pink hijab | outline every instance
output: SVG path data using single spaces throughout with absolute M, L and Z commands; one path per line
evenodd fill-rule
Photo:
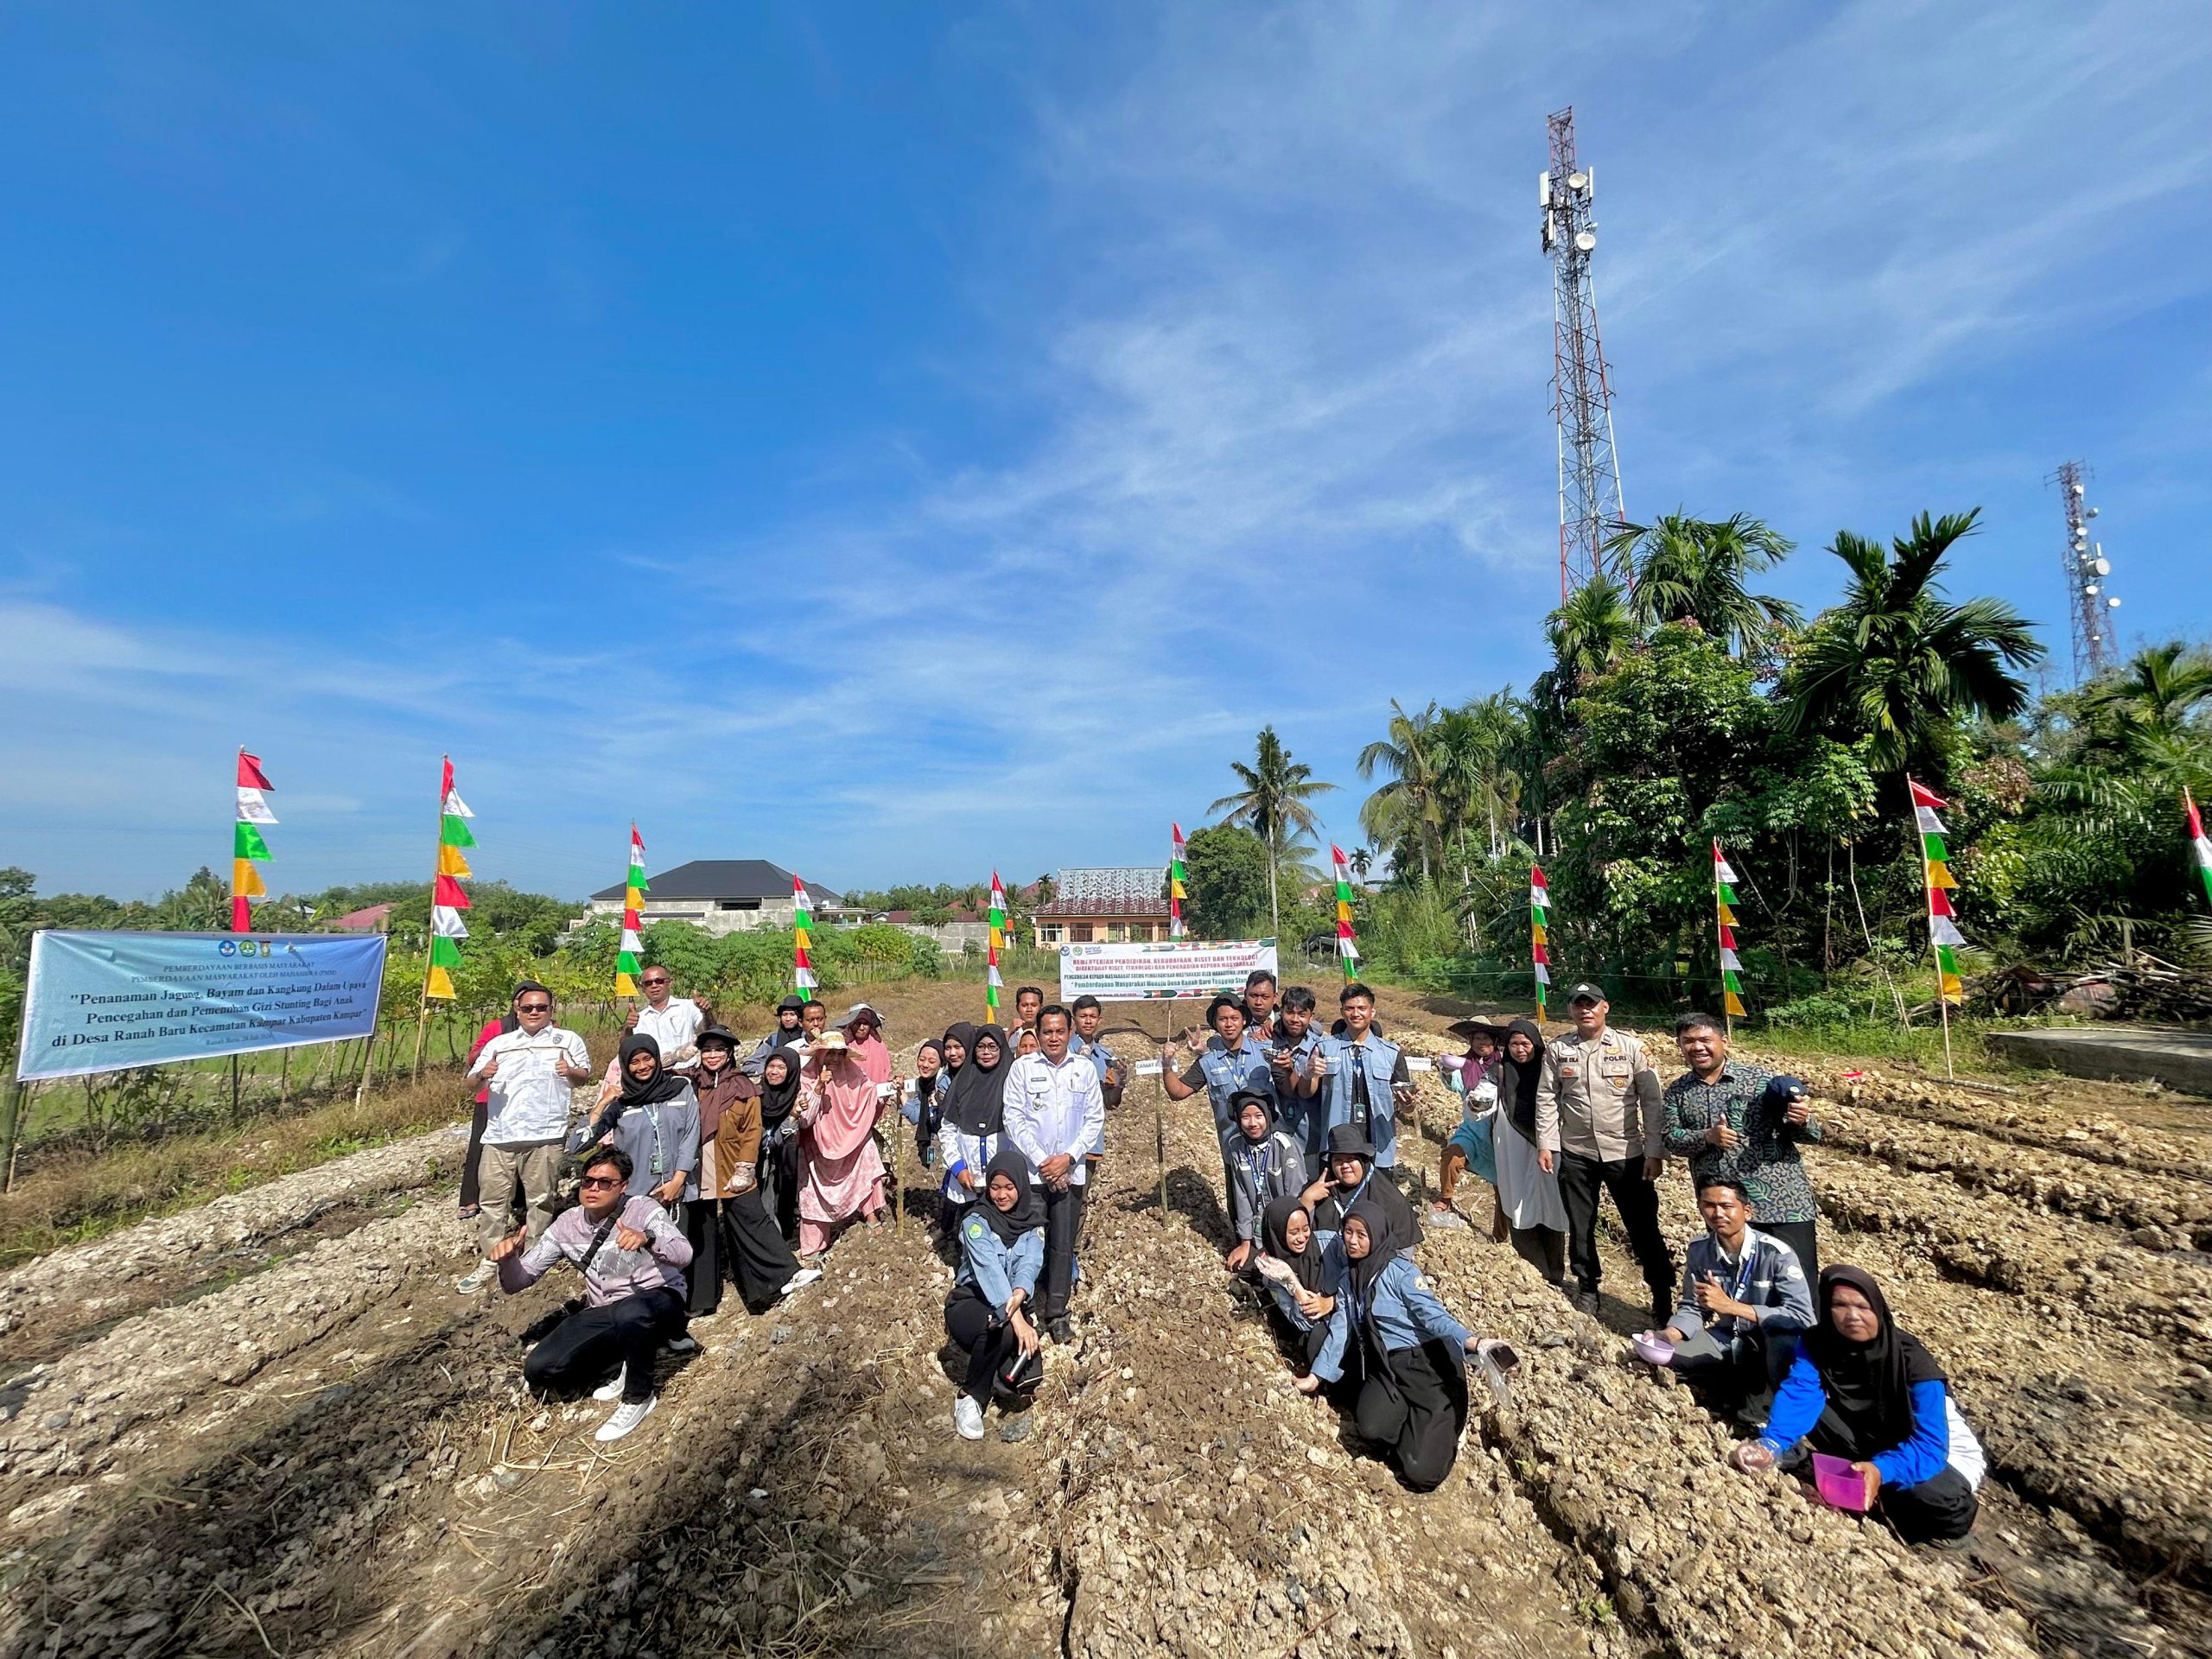
M 880 1039 L 880 1020 L 873 1009 L 860 1004 L 872 1019 L 871 1034 L 867 1039 L 856 1041 L 852 1038 L 849 1018 L 844 1029 L 848 1044 L 847 1052 L 861 1064 L 873 1084 L 881 1084 L 889 1081 L 892 1074 L 892 1060 L 887 1048 Z
M 824 1157 L 837 1160 L 852 1155 L 867 1143 L 879 1110 L 875 1078 L 870 1076 L 856 1047 L 810 1056 L 804 1065 L 808 1082 L 819 1076 L 823 1081 L 823 1107 L 809 1129 L 816 1147 Z

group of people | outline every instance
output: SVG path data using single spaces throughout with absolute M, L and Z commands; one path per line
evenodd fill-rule
M 1503 1370 L 1514 1357 L 1458 1321 L 1411 1258 L 1424 1224 L 1464 1228 L 1459 1187 L 1470 1170 L 1494 1187 L 1493 1233 L 1588 1313 L 1599 1307 L 1599 1204 L 1610 1196 L 1649 1294 L 1651 1324 L 1634 1345 L 1754 1433 L 1731 1455 L 1749 1473 L 1839 1459 L 1822 1483 L 1852 1490 L 1910 1541 L 1955 1542 L 1973 1526 L 1983 1456 L 1931 1356 L 1894 1323 L 1880 1287 L 1855 1267 L 1820 1268 L 1816 1206 L 1799 1149 L 1821 1138 L 1802 1083 L 1734 1058 L 1725 1023 L 1699 1014 L 1675 1023 L 1683 1074 L 1663 1086 L 1642 1041 L 1609 1026 L 1603 989 L 1580 983 L 1567 998 L 1573 1029 L 1548 1043 L 1532 1020 L 1474 1027 L 1466 1053 L 1439 1063 L 1465 1111 L 1442 1150 L 1433 1202 L 1399 1158 L 1398 1122 L 1414 1094 L 1406 1051 L 1382 1033 L 1370 989 L 1347 983 L 1325 1032 L 1312 991 L 1260 972 L 1160 1052 L 1161 1084 L 1173 1101 L 1205 1095 L 1221 1147 L 1227 1269 L 1260 1290 L 1303 1393 L 1328 1396 L 1416 1491 L 1447 1478 L 1469 1417 L 1469 1357 Z M 845 1228 L 882 1224 L 889 1180 L 880 1137 L 903 1115 L 938 1190 L 938 1243 L 957 1269 L 943 1319 L 956 1358 L 955 1432 L 980 1439 L 991 1404 L 1018 1405 L 1041 1378 L 1044 1344 L 1070 1341 L 1086 1196 L 1128 1071 L 1104 1041 L 1097 999 L 1050 1003 L 1039 986 L 1017 989 L 1014 1027 L 958 1022 L 917 1047 L 912 1080 L 896 1074 L 875 1009 L 855 1004 L 836 1026 L 819 1001 L 785 998 L 772 1031 L 748 1048 L 654 967 L 588 1111 L 571 1111 L 574 1088 L 594 1080 L 582 1039 L 554 1024 L 551 994 L 531 981 L 517 988 L 511 1015 L 480 1034 L 468 1075 L 483 1082 L 461 1203 L 477 1218 L 484 1262 L 459 1287 L 521 1290 L 563 1259 L 581 1270 L 585 1293 L 541 1334 L 524 1368 L 531 1387 L 620 1402 L 598 1437 L 619 1440 L 653 1410 L 652 1362 L 718 1307 L 725 1279 L 757 1313 L 820 1275 L 816 1263 Z M 1657 1183 L 1669 1158 L 1686 1160 L 1704 1228 L 1675 1260 L 1660 1230 Z M 569 1160 L 582 1171 L 575 1206 L 556 1213 L 556 1181 Z

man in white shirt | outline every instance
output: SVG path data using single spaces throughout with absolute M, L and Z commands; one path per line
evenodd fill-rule
M 1030 1162 L 1045 1198 L 1046 1209 L 1046 1253 L 1038 1323 L 1057 1344 L 1072 1340 L 1067 1312 L 1087 1174 L 1085 1157 L 1103 1130 L 1104 1107 L 1100 1076 L 1090 1058 L 1068 1052 L 1072 1020 L 1065 1006 L 1043 1006 L 1034 1020 L 1039 1051 L 1014 1059 L 1004 1090 L 1003 1133 Z
M 623 1033 L 638 1033 L 655 1039 L 665 1069 L 678 1072 L 696 1064 L 696 1036 L 711 1020 L 711 1010 L 703 1001 L 673 996 L 671 970 L 657 963 L 644 969 L 638 980 L 646 999 L 643 1007 L 633 1004 L 624 1017 Z M 607 1067 L 595 1105 L 602 1105 L 621 1089 L 620 1052 Z
M 483 1261 L 476 1270 L 456 1282 L 458 1290 L 473 1294 L 487 1287 L 498 1276 L 491 1251 L 523 1221 L 514 1214 L 513 1189 L 519 1178 L 527 1209 L 528 1239 L 534 1243 L 550 1224 L 572 1107 L 572 1085 L 589 1081 L 592 1075 L 583 1038 L 553 1023 L 551 993 L 534 986 L 521 991 L 513 1002 L 519 1027 L 486 1043 L 467 1076 L 487 1083 L 486 1121 L 480 1155 L 480 1184 L 483 1206 L 478 1219 Z

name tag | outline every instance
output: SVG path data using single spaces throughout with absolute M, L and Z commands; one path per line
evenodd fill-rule
M 1424 1056 L 1408 1056 L 1405 1060 L 1408 1071 L 1433 1071 L 1435 1068 L 1435 1063 L 1431 1058 Z
M 1156 1077 L 1161 1075 L 1162 1068 L 1160 1061 L 1156 1058 L 1138 1061 L 1133 1069 L 1135 1075 L 1144 1077 Z

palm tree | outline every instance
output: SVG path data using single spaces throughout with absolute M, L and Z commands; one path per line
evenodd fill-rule
M 1365 881 L 1372 864 L 1372 855 L 1368 848 L 1363 845 L 1356 847 L 1348 856 L 1347 862 L 1353 873 L 1362 882 Z
M 1394 697 L 1388 738 L 1367 744 L 1356 763 L 1362 779 L 1372 779 L 1379 766 L 1392 779 L 1370 796 L 1361 810 L 1362 830 L 1378 843 L 1410 839 L 1417 847 L 1424 886 L 1433 879 L 1431 851 L 1441 823 L 1438 809 L 1435 742 L 1439 709 L 1433 701 L 1417 714 L 1408 715 Z
M 1720 642 L 1741 660 L 1770 660 L 1785 636 L 1802 627 L 1802 613 L 1789 601 L 1747 591 L 1745 578 L 1778 565 L 1794 545 L 1763 522 L 1739 513 L 1725 521 L 1698 521 L 1678 512 L 1661 518 L 1649 525 L 1625 524 L 1606 542 L 1605 550 L 1634 573 L 1628 604 L 1632 619 L 1645 630 L 1671 622 L 1691 622 Z
M 2045 655 L 2025 620 L 2003 601 L 1982 597 L 1955 605 L 1942 600 L 1936 577 L 1950 549 L 1976 526 L 1979 510 L 1936 519 L 1923 512 L 1887 552 L 1877 543 L 1844 531 L 1829 549 L 1852 573 L 1843 601 L 1821 615 L 1804 639 L 1791 668 L 1782 712 L 1784 732 L 1821 731 L 1847 741 L 1872 738 L 1871 759 L 1877 771 L 1894 772 L 1937 756 L 1945 731 L 1963 715 L 2002 721 L 2018 715 L 2029 703 L 2028 688 L 2010 670 L 2032 665 Z
M 1298 836 L 1318 836 L 1316 820 L 1307 801 L 1337 786 L 1313 780 L 1310 766 L 1294 762 L 1269 724 L 1257 734 L 1255 764 L 1230 763 L 1244 789 L 1211 803 L 1207 811 L 1225 813 L 1223 823 L 1247 826 L 1261 837 L 1269 851 L 1270 911 L 1274 931 L 1280 937 L 1278 869 L 1293 853 L 1292 841 Z
M 1634 645 L 1639 634 L 1621 585 L 1602 575 L 1583 584 L 1546 618 L 1546 632 L 1560 677 L 1570 690 L 1617 664 Z
M 2088 734 L 2080 755 L 2083 760 L 2136 758 L 2174 742 L 2203 741 L 2209 735 L 2197 715 L 2212 702 L 2212 657 L 2192 652 L 2177 641 L 2141 650 L 2122 670 L 2090 685 L 2082 696 L 2082 719 Z

